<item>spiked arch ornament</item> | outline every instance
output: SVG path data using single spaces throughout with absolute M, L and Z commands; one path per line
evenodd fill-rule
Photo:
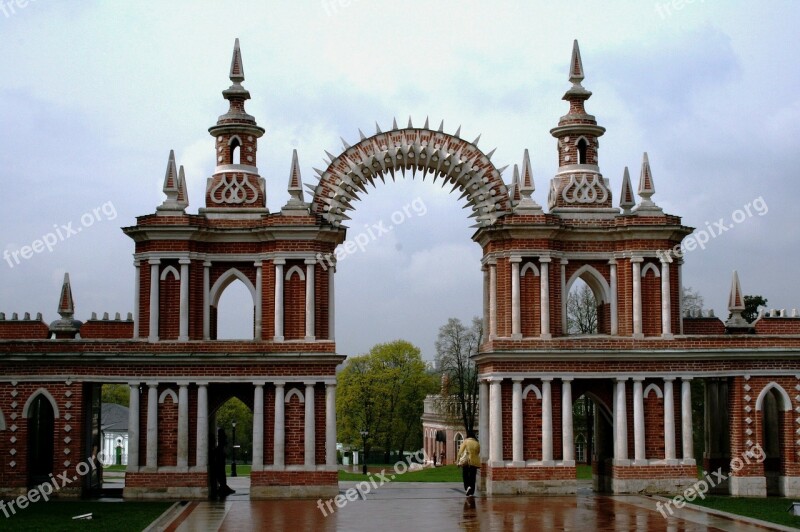
M 329 155 L 329 165 L 324 171 L 318 170 L 319 182 L 316 186 L 308 186 L 313 192 L 311 212 L 319 215 L 336 227 L 349 218 L 345 213 L 352 208 L 352 201 L 357 200 L 360 192 L 367 193 L 366 185 L 374 185 L 377 177 L 384 183 L 387 172 L 394 180 L 396 171 L 412 170 L 412 178 L 419 169 L 424 177 L 431 172 L 434 181 L 441 177 L 443 187 L 449 185 L 462 191 L 461 199 L 466 197 L 477 226 L 489 226 L 512 210 L 508 190 L 501 177 L 502 169 L 498 170 L 491 161 L 492 152 L 485 154 L 476 146 L 480 137 L 471 143 L 460 138 L 458 131 L 454 136 L 443 132 L 443 125 L 436 131 L 429 129 L 427 119 L 424 128 L 413 128 L 410 119 L 407 129 L 398 129 L 395 122 L 391 131 L 383 132 L 376 125 L 377 133 L 368 139 L 361 132 L 361 141 L 352 146 L 344 142 L 344 152 L 337 156 Z

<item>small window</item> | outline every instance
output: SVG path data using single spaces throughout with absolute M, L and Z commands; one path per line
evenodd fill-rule
M 230 156 L 231 164 L 240 164 L 241 149 L 241 145 L 239 140 L 236 136 L 231 140 L 230 147 Z
M 577 154 L 578 164 L 588 164 L 588 157 L 587 159 L 588 151 L 588 145 L 587 141 L 582 137 L 577 143 Z

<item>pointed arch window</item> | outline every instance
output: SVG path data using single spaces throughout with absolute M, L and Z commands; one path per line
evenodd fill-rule
M 241 164 L 241 143 L 238 137 L 232 137 L 230 144 L 230 158 L 231 164 Z
M 588 164 L 588 143 L 585 138 L 581 137 L 577 143 L 577 154 L 578 164 Z

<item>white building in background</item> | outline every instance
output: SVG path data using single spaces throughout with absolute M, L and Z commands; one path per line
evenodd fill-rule
M 101 432 L 103 465 L 127 465 L 128 451 L 128 429 L 129 409 L 122 405 L 110 403 L 103 403 L 101 413 Z

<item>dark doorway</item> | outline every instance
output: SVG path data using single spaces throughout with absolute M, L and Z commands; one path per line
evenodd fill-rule
M 28 413 L 28 486 L 33 487 L 50 481 L 50 476 L 54 471 L 53 467 L 54 457 L 54 410 L 48 398 L 40 393 L 31 403 Z

